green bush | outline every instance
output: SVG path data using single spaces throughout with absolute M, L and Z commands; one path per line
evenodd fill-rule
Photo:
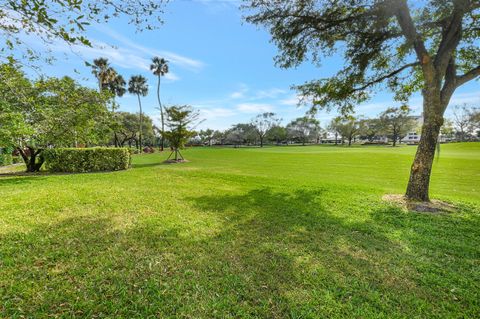
M 13 164 L 24 163 L 24 161 L 22 157 L 20 156 L 14 156 L 12 157 L 13 161 Z
M 0 154 L 0 166 L 4 166 L 13 164 L 13 158 L 11 154 Z
M 60 148 L 58 149 L 49 149 L 44 151 L 43 155 L 45 159 L 45 163 L 47 170 L 54 172 L 66 172 L 75 173 L 90 172 L 109 171 L 124 170 L 130 168 L 131 160 L 130 151 L 126 148 Z

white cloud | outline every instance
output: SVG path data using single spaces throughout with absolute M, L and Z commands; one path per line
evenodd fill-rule
M 272 105 L 263 103 L 241 103 L 236 106 L 237 110 L 243 113 L 254 113 L 267 112 L 271 112 L 275 109 Z
M 272 99 L 276 98 L 281 95 L 286 93 L 287 91 L 283 89 L 277 88 L 271 88 L 273 89 L 261 90 L 257 91 L 255 98 L 258 99 L 270 98 Z
M 246 93 L 247 93 L 249 89 L 247 85 L 242 83 L 237 91 L 231 93 L 229 96 L 232 99 L 237 99 L 244 98 Z
M 202 108 L 201 110 L 200 108 L 200 113 L 201 117 L 206 118 L 210 120 L 212 119 L 229 117 L 237 115 L 238 113 L 231 109 L 225 108 Z
M 168 51 L 161 50 L 157 50 L 146 47 L 136 43 L 125 37 L 119 33 L 108 27 L 103 26 L 101 27 L 97 27 L 96 29 L 125 45 L 129 48 L 144 53 L 150 57 L 157 56 L 163 57 L 173 64 L 190 70 L 198 71 L 204 67 L 204 62 L 187 57 Z M 148 64 L 150 61 L 148 58 Z

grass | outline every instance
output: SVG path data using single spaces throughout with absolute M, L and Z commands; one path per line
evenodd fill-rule
M 440 160 L 433 165 L 432 197 L 456 203 L 461 209 L 455 214 L 422 214 L 403 211 L 380 200 L 384 193 L 403 193 L 415 147 L 361 147 L 346 148 L 327 146 L 226 149 L 192 149 L 184 152 L 190 163 L 167 165 L 159 164 L 169 154 L 136 156 L 132 170 L 119 172 L 70 175 L 0 176 L 0 318 L 73 318 L 479 318 L 480 311 L 480 143 L 442 145 Z

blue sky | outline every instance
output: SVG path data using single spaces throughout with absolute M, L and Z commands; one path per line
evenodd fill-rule
M 147 77 L 151 86 L 149 95 L 143 99 L 144 112 L 158 122 L 159 115 L 156 98 L 156 79 L 148 69 L 151 57 L 158 55 L 170 61 L 170 74 L 162 80 L 162 100 L 164 104 L 189 104 L 200 110 L 204 121 L 199 128 L 225 129 L 234 123 L 247 122 L 258 113 L 269 111 L 277 113 L 284 123 L 305 113 L 307 107 L 298 108 L 296 93 L 289 88 L 293 85 L 332 75 L 343 62 L 342 57 L 333 57 L 318 67 L 306 63 L 295 69 L 286 70 L 275 67 L 273 59 L 277 52 L 267 31 L 243 22 L 237 2 L 206 0 L 175 0 L 166 6 L 165 24 L 157 30 L 137 33 L 134 26 L 128 25 L 126 20 L 113 20 L 109 24 L 93 26 L 88 30 L 88 35 L 94 44 L 94 48 L 78 47 L 73 48 L 59 42 L 50 48 L 58 61 L 44 66 L 45 74 L 58 76 L 71 75 L 86 85 L 96 88 L 97 82 L 84 63 L 98 57 L 107 57 L 111 63 L 127 80 L 132 75 L 141 74 Z M 357 107 L 357 115 L 374 116 L 389 106 L 395 105 L 390 94 L 380 91 L 371 101 Z M 459 89 L 454 96 L 450 105 L 466 103 L 480 105 L 480 89 L 476 81 Z M 118 100 L 121 110 L 134 112 L 138 110 L 137 99 L 127 94 Z M 323 127 L 337 114 L 333 112 L 321 112 L 318 116 Z M 417 94 L 409 103 L 418 115 L 421 109 L 421 97 Z M 451 106 L 447 116 L 451 113 Z

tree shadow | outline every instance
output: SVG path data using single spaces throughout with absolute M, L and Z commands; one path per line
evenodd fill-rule
M 421 216 L 403 213 L 399 209 L 387 207 L 372 209 L 371 218 L 349 218 L 335 213 L 339 208 L 332 200 L 327 189 L 299 189 L 286 192 L 264 187 L 239 194 L 227 194 L 184 198 L 196 213 L 183 219 L 181 210 L 177 213 L 180 219 L 172 223 L 163 211 L 140 218 L 134 213 L 106 213 L 101 216 L 77 216 L 37 225 L 26 232 L 15 231 L 0 233 L 0 317 L 76 317 L 145 317 L 248 318 L 353 317 L 357 316 L 426 317 L 433 313 L 439 316 L 463 312 L 467 317 L 479 312 L 473 279 L 460 281 L 461 276 L 476 276 L 471 264 L 478 255 L 478 229 L 469 234 L 451 234 L 458 242 L 470 238 L 457 254 L 472 254 L 456 268 L 448 266 L 446 279 L 436 282 L 444 273 L 428 274 L 442 258 L 438 255 L 451 252 L 454 248 L 432 245 L 435 241 L 443 238 L 442 230 L 452 229 L 452 224 L 464 230 L 479 226 L 478 216 L 470 218 L 471 228 L 467 221 L 444 216 Z M 454 303 L 450 298 L 451 285 L 457 285 L 456 295 L 462 302 Z M 427 234 L 417 230 L 429 222 Z

